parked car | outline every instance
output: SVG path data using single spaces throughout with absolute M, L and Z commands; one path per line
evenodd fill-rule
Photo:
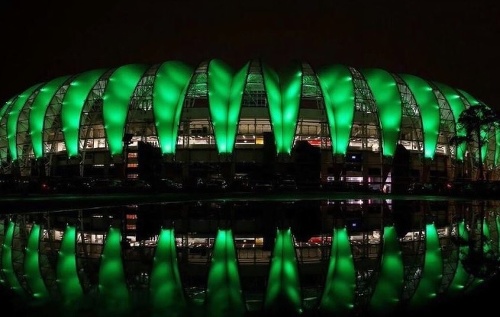
M 175 192 L 182 191 L 183 189 L 183 184 L 170 178 L 162 178 L 156 180 L 152 182 L 153 191 L 158 192 Z
M 144 180 L 140 179 L 128 179 L 122 182 L 122 192 L 139 193 L 151 193 L 152 191 L 152 187 L 150 183 Z

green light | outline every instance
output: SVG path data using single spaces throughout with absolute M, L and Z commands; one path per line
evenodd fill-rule
M 39 224 L 33 224 L 28 240 L 25 254 L 24 263 L 24 271 L 26 275 L 26 280 L 34 298 L 40 301 L 46 301 L 49 297 L 49 293 L 42 276 L 40 268 L 39 255 L 39 248 L 40 234 L 41 232 Z
M 129 308 L 129 295 L 127 285 L 125 281 L 125 277 L 122 260 L 121 249 L 121 233 L 119 229 L 110 227 L 107 234 L 103 252 L 101 256 L 101 260 L 99 272 L 99 295 L 101 302 L 104 306 L 100 307 L 106 312 L 113 314 L 127 312 Z
M 9 149 L 11 157 L 14 161 L 18 159 L 17 138 L 17 131 L 19 115 L 26 104 L 29 98 L 33 93 L 40 85 L 38 84 L 31 87 L 20 94 L 13 104 L 7 118 L 7 137 L 9 145 Z
M 212 317 L 221 317 L 244 316 L 246 311 L 242 293 L 238 269 L 238 265 L 236 253 L 235 244 L 231 230 L 227 229 L 219 229 L 216 237 L 213 251 L 211 264 L 208 277 L 207 288 L 207 316 Z
M 292 311 L 295 313 L 302 313 L 302 302 L 300 290 L 300 284 L 297 261 L 293 240 L 290 229 L 278 229 L 273 254 L 270 265 L 269 278 L 266 291 L 264 307 L 267 312 Z
M 443 274 L 443 263 L 438 233 L 434 224 L 426 224 L 426 236 L 425 234 L 426 244 L 424 264 L 422 268 L 422 272 L 418 286 L 413 296 L 410 301 L 410 306 L 413 308 L 419 308 L 429 304 L 431 300 L 435 299 L 440 287 Z
M 452 88 L 444 84 L 439 83 L 435 83 L 435 84 L 441 92 L 450 106 L 455 122 L 455 128 L 457 136 L 465 136 L 465 130 L 458 125 L 458 120 L 462 111 L 465 110 L 465 106 L 462 101 L 458 93 Z M 466 144 L 462 144 L 457 147 L 456 154 L 456 158 L 461 161 L 463 161 L 466 149 Z
M 500 128 L 496 126 L 495 131 L 495 138 L 496 144 L 495 149 L 494 166 L 497 167 L 499 166 L 500 162 Z
M 298 117 L 301 93 L 302 73 L 300 65 L 294 65 L 282 74 L 278 75 L 273 69 L 264 64 L 262 66 L 264 82 L 265 86 L 272 127 L 275 138 L 276 146 L 276 150 L 278 154 L 290 154 L 292 148 L 295 135 Z
M 361 71 L 363 74 L 374 97 L 377 106 L 382 138 L 382 152 L 385 157 L 392 157 L 395 153 L 396 146 L 399 137 L 402 115 L 402 108 L 401 97 L 395 81 L 391 74 L 386 71 L 379 69 L 369 69 Z
M 62 133 L 63 131 L 65 142 L 68 157 L 76 157 L 79 153 L 79 137 L 81 116 L 84 105 L 91 90 L 103 74 L 105 70 L 92 70 L 80 74 L 71 82 L 68 89 L 65 94 L 62 102 L 61 113 Z
M 463 265 L 462 261 L 468 252 L 468 246 L 463 243 L 458 246 L 457 251 L 453 251 L 458 253 L 455 273 L 448 289 L 447 294 L 450 298 L 458 295 L 462 293 L 467 284 L 469 280 L 469 275 L 466 271 Z M 461 241 L 468 241 L 468 232 L 466 229 L 465 221 L 463 219 L 457 226 L 457 234 Z
M 480 104 L 480 102 L 474 97 L 465 91 L 458 89 L 457 90 L 460 94 L 464 96 L 468 103 L 472 106 L 476 106 Z M 488 143 L 486 142 L 482 147 L 481 152 L 481 156 L 483 163 L 485 162 L 487 157 Z M 483 128 L 481 132 L 481 137 L 487 139 L 487 138 L 489 131 L 485 131 Z M 476 158 L 479 159 L 478 154 L 480 153 L 476 153 Z
M 383 251 L 380 271 L 377 283 L 369 304 L 369 309 L 378 314 L 383 313 L 392 313 L 397 307 L 400 301 L 404 284 L 404 267 L 396 230 L 395 230 L 394 226 L 385 226 L 383 232 Z
M 424 80 L 416 76 L 411 75 L 401 74 L 400 76 L 408 86 L 414 97 L 419 107 L 420 116 L 423 130 L 424 146 L 424 157 L 426 158 L 433 159 L 435 154 L 439 134 L 440 120 L 439 103 L 429 84 Z
M 319 310 L 335 315 L 343 316 L 351 312 L 354 306 L 356 282 L 356 275 L 349 237 L 346 228 L 339 229 L 335 228 L 333 232 L 333 242 L 331 248 L 331 252 L 325 288 L 322 295 Z
M 14 256 L 13 255 L 14 251 L 12 249 L 13 242 L 16 229 L 15 230 L 16 225 L 14 221 L 9 221 L 5 235 L 4 244 L 3 242 L 1 258 L 2 262 L 2 275 L 4 276 L 7 283 L 14 292 L 19 295 L 24 296 L 25 294 L 17 277 L 14 269 L 13 260 Z
M 104 93 L 103 102 L 103 119 L 110 152 L 112 156 L 121 154 L 123 150 L 123 138 L 125 131 L 125 126 L 130 102 L 136 87 L 148 66 L 140 64 L 133 64 L 119 67 L 113 73 L 110 77 Z
M 187 309 L 187 305 L 178 267 L 176 243 L 174 229 L 162 229 L 159 236 L 152 269 L 150 286 L 152 310 L 155 316 L 165 316 L 174 312 L 180 316 L 184 316 Z
M 8 140 L 6 136 L 7 132 L 5 128 L 1 128 L 0 131 L 0 159 L 4 161 L 7 157 L 7 153 L 6 148 L 7 148 Z M 0 121 L 1 125 L 0 126 L 2 126 L 6 127 L 6 122 L 8 117 L 7 113 L 8 114 L 7 110 L 11 108 L 13 101 L 16 97 L 13 97 L 4 104 L 2 108 L 0 108 Z
M 158 139 L 162 154 L 175 154 L 177 141 L 179 123 L 187 89 L 193 72 L 192 68 L 180 62 L 174 61 L 169 61 L 162 64 L 159 68 L 154 82 L 153 93 L 153 111 L 156 123 L 156 128 L 158 135 Z
M 57 262 L 57 279 L 63 302 L 62 304 L 67 308 L 72 308 L 79 305 L 83 297 L 83 290 L 79 280 L 78 271 L 76 260 L 76 228 L 72 226 L 67 226 L 63 236 Z
M 245 64 L 239 71 L 234 74 L 231 68 L 226 64 L 218 59 L 210 60 L 208 71 L 208 92 L 210 113 L 219 154 L 231 154 L 233 151 L 241 108 L 243 93 L 250 63 Z
M 495 218 L 496 227 L 497 231 L 497 233 L 500 233 L 500 215 L 497 215 Z M 497 252 L 500 253 L 500 234 L 498 234 L 497 237 Z
M 29 121 L 31 138 L 34 154 L 36 158 L 42 158 L 44 153 L 43 140 L 43 132 L 46 112 L 49 105 L 54 96 L 63 83 L 70 77 L 68 76 L 64 76 L 52 80 L 42 87 L 33 102 L 31 108 Z
M 317 74 L 319 83 L 324 97 L 325 107 L 328 120 L 333 154 L 345 155 L 348 147 L 354 115 L 355 106 L 354 99 L 354 87 L 352 77 L 348 67 L 340 65 L 334 65 L 320 70 Z

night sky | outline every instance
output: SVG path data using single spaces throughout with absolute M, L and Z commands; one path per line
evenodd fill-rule
M 330 5 L 321 4 L 317 1 L 237 1 L 168 1 L 152 4 L 147 1 L 111 0 L 93 1 L 42 1 L 0 0 L 1 74 L 0 102 L 4 102 L 14 95 L 34 85 L 62 75 L 70 75 L 97 68 L 112 68 L 131 63 L 155 64 L 170 60 L 180 60 L 194 67 L 200 62 L 214 58 L 222 59 L 236 70 L 251 59 L 260 58 L 278 71 L 296 60 L 308 62 L 316 69 L 329 64 L 342 64 L 359 68 L 381 68 L 394 73 L 407 73 L 465 90 L 492 107 L 500 110 L 499 87 L 500 60 L 499 37 L 500 4 L 496 1 L 447 1 L 443 4 L 421 1 L 322 1 Z

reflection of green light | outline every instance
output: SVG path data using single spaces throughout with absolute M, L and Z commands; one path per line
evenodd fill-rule
M 99 272 L 99 286 L 100 298 L 104 305 L 103 309 L 109 313 L 126 312 L 129 307 L 129 296 L 128 289 L 126 284 L 121 254 L 121 233 L 119 229 L 111 227 L 108 231 L 103 252 L 101 256 L 101 262 Z
M 186 302 L 178 267 L 175 235 L 173 229 L 162 229 L 159 236 L 152 269 L 150 286 L 152 310 L 155 316 L 161 316 L 175 313 L 179 316 L 183 316 L 187 309 Z
M 457 226 L 457 234 L 462 242 L 458 247 L 458 254 L 457 265 L 453 279 L 446 293 L 450 296 L 455 296 L 461 293 L 464 289 L 469 279 L 469 275 L 463 266 L 462 261 L 463 258 L 468 251 L 468 247 L 465 243 L 468 239 L 468 233 L 465 226 L 465 222 L 462 220 Z
M 324 290 L 321 298 L 320 309 L 334 315 L 346 315 L 353 310 L 354 305 L 356 282 L 356 273 L 354 265 L 348 233 L 346 228 L 339 229 L 335 228 L 333 232 L 333 240 L 327 277 Z
M 123 138 L 125 131 L 125 126 L 129 108 L 130 101 L 134 91 L 139 81 L 147 68 L 145 65 L 137 64 L 132 64 L 119 67 L 113 73 L 110 77 L 103 96 L 103 118 L 110 152 L 112 156 L 123 153 Z
M 49 298 L 49 294 L 40 271 L 39 256 L 40 226 L 37 224 L 33 224 L 28 240 L 28 243 L 26 249 L 24 263 L 24 271 L 26 275 L 26 279 L 30 289 L 31 289 L 33 297 L 38 300 L 45 300 Z
M 483 252 L 486 254 L 491 251 L 492 251 L 491 242 L 491 236 L 489 224 L 486 218 L 483 218 L 482 231 L 484 238 Z
M 153 92 L 153 109 L 158 137 L 159 142 L 162 154 L 175 154 L 177 141 L 178 129 L 183 105 L 187 88 L 192 75 L 193 70 L 188 66 L 180 62 L 174 61 L 169 61 L 163 63 L 158 69 L 154 83 Z
M 219 153 L 232 153 L 235 141 L 242 100 L 247 75 L 249 67 L 249 62 L 234 75 L 232 69 L 220 60 L 214 59 L 209 64 L 208 74 L 209 100 L 210 113 L 217 145 Z
M 220 229 L 217 234 L 214 246 L 211 265 L 208 277 L 207 288 L 207 312 L 209 317 L 238 316 L 245 316 L 245 304 L 243 299 L 239 276 L 235 246 L 232 231 L 228 229 L 224 230 Z
M 263 63 L 262 68 L 272 126 L 276 144 L 276 149 L 277 153 L 290 154 L 294 140 L 299 110 L 302 76 L 300 65 L 296 65 L 283 74 L 279 75 L 271 68 Z
M 31 108 L 29 122 L 31 139 L 33 146 L 33 150 L 36 158 L 40 158 L 44 155 L 43 138 L 43 132 L 46 112 L 48 107 L 54 96 L 60 87 L 70 76 L 64 76 L 52 80 L 42 87 L 33 102 Z
M 317 73 L 318 79 L 324 98 L 326 112 L 330 130 L 331 141 L 333 154 L 338 154 L 345 155 L 348 147 L 354 113 L 354 87 L 351 74 L 348 67 L 339 65 L 335 65 L 321 70 Z
M 81 115 L 84 105 L 91 90 L 97 81 L 104 72 L 104 70 L 92 70 L 80 74 L 71 82 L 65 94 L 62 102 L 61 113 L 62 130 L 64 135 L 67 153 L 69 157 L 74 157 L 78 155 L 79 151 L 79 136 Z
M 439 134 L 440 117 L 439 106 L 437 99 L 430 86 L 426 81 L 416 76 L 403 74 L 399 76 L 405 81 L 412 93 L 419 107 L 419 109 L 423 131 L 424 145 L 424 157 L 431 159 L 435 158 L 434 157 Z
M 394 311 L 399 303 L 403 288 L 404 282 L 404 269 L 398 238 L 394 226 L 388 226 L 384 228 L 383 235 L 383 252 L 381 260 L 381 266 L 378 280 L 370 302 L 370 309 L 377 313 L 390 313 Z
M 17 137 L 17 133 L 18 121 L 20 114 L 28 100 L 28 99 L 39 85 L 38 84 L 33 86 L 21 93 L 18 97 L 14 102 L 10 111 L 7 118 L 7 138 L 9 143 L 9 147 L 10 153 L 12 160 L 18 160 Z
M 57 273 L 57 279 L 63 300 L 63 304 L 68 307 L 72 307 L 80 302 L 83 296 L 83 290 L 78 275 L 78 270 L 76 262 L 76 229 L 72 226 L 67 226 L 62 240 L 58 258 Z
M 426 233 L 425 237 L 426 241 L 425 256 L 424 264 L 422 268 L 422 272 L 419 283 L 414 295 L 411 299 L 410 304 L 413 308 L 418 307 L 422 307 L 426 304 L 429 304 L 432 299 L 436 298 L 441 282 L 443 271 L 443 263 L 438 233 L 434 224 L 426 224 Z
M 384 156 L 391 157 L 394 155 L 397 142 L 399 137 L 402 115 L 402 110 L 401 97 L 394 78 L 386 71 L 378 69 L 368 69 L 361 72 L 365 77 L 373 95 L 377 106 L 382 138 L 382 152 Z
M 444 84 L 435 83 L 438 88 L 441 92 L 450 106 L 455 122 L 455 128 L 457 136 L 465 136 L 465 130 L 458 125 L 458 120 L 462 111 L 465 110 L 465 106 L 462 101 L 458 93 L 452 88 Z M 466 148 L 466 144 L 462 144 L 457 147 L 456 158 L 461 161 L 464 159 Z
M 13 252 L 12 248 L 14 237 L 15 228 L 16 224 L 12 221 L 9 221 L 7 229 L 5 233 L 5 237 L 4 242 L 2 246 L 2 252 L 1 256 L 2 264 L 2 273 L 5 277 L 7 283 L 14 292 L 20 295 L 24 295 L 24 292 L 22 288 L 14 270 L 13 261 Z
M 302 308 L 299 275 L 295 250 L 293 240 L 290 229 L 278 229 L 273 254 L 270 265 L 269 278 L 265 298 L 265 310 L 272 311 L 290 310 L 296 313 L 302 313 Z

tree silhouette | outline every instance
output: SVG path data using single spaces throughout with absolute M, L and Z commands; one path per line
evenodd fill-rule
M 483 146 L 488 144 L 490 133 L 493 129 L 500 127 L 500 116 L 487 106 L 481 103 L 477 105 L 471 106 L 462 112 L 459 117 L 457 131 L 463 131 L 465 135 L 456 135 L 450 139 L 450 144 L 457 146 L 467 144 L 471 153 L 473 146 L 477 146 L 477 152 L 473 155 L 473 159 L 479 170 L 478 181 L 484 181 L 484 163 Z M 473 234 L 470 235 L 468 241 L 462 241 L 458 244 L 468 244 L 467 251 L 462 260 L 465 270 L 476 277 L 483 278 L 490 277 L 498 272 L 500 261 L 498 256 L 498 252 L 494 252 L 489 246 L 489 242 L 484 235 L 485 204 L 485 200 L 479 200 L 479 211 L 477 227 L 471 230 Z
M 466 134 L 462 135 L 457 134 L 450 139 L 450 144 L 457 146 L 461 145 L 465 143 L 470 147 L 469 152 L 473 145 L 477 145 L 478 150 L 476 154 L 473 158 L 477 165 L 479 170 L 478 178 L 482 181 L 484 180 L 484 157 L 482 149 L 484 145 L 487 145 L 489 140 L 490 132 L 494 127 L 498 127 L 500 124 L 500 117 L 497 113 L 487 106 L 481 103 L 477 105 L 471 106 L 463 111 L 460 115 L 458 121 L 458 127 L 457 132 L 461 129 Z

